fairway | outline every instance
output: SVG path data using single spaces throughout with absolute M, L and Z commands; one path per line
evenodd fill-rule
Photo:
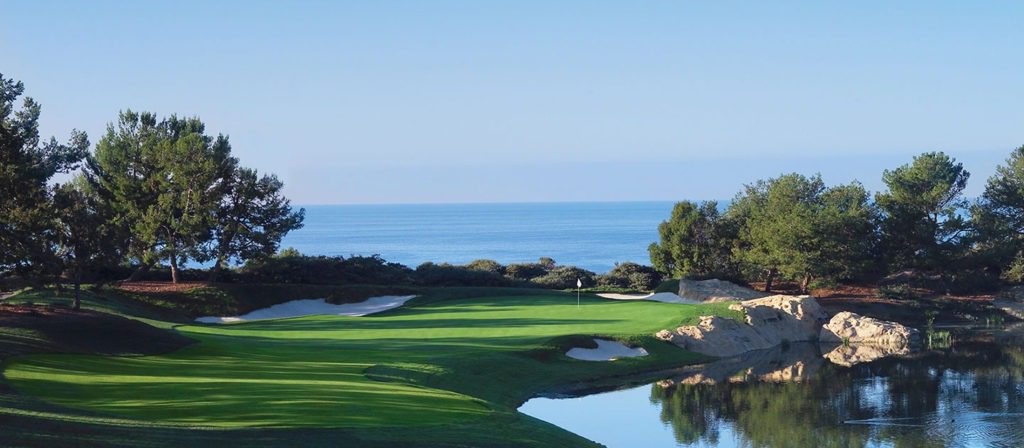
M 317 316 L 227 325 L 186 325 L 175 329 L 200 342 L 164 356 L 112 357 L 88 355 L 33 355 L 9 360 L 3 375 L 19 391 L 56 404 L 121 417 L 165 424 L 229 428 L 262 427 L 311 427 L 363 429 L 467 423 L 494 413 L 515 413 L 515 407 L 531 395 L 552 386 L 644 369 L 691 363 L 698 357 L 652 339 L 654 331 L 675 327 L 702 314 L 726 314 L 726 304 L 684 305 L 637 301 L 625 302 L 586 297 L 578 308 L 574 296 L 556 293 L 548 295 L 486 297 L 442 300 L 413 300 L 408 306 L 376 316 L 360 317 Z M 647 347 L 652 356 L 608 363 L 577 361 L 564 356 L 566 348 L 591 335 L 616 338 Z

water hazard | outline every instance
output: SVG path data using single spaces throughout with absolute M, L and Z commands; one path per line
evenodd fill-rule
M 903 446 L 1024 447 L 1024 325 L 993 330 L 951 329 L 945 338 L 934 341 L 929 348 L 898 354 L 813 344 L 796 344 L 665 373 L 648 385 L 567 398 L 534 398 L 523 405 L 519 411 L 549 422 L 610 447 L 768 446 L 773 447 L 865 446 Z

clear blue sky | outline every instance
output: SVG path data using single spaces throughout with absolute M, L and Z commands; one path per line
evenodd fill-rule
M 212 131 L 229 134 L 243 163 L 284 178 L 289 195 L 298 203 L 433 202 L 698 199 L 731 197 L 742 183 L 788 171 L 821 172 L 832 183 L 858 178 L 870 188 L 880 189 L 880 173 L 922 151 L 945 150 L 964 162 L 973 174 L 969 193 L 977 194 L 996 163 L 1024 141 L 1024 2 L 923 2 L 459 1 L 343 2 L 49 2 L 4 2 L 0 37 L 0 73 L 26 82 L 27 92 L 42 103 L 44 132 L 64 138 L 72 127 L 86 130 L 94 142 L 119 110 L 127 108 L 201 116 Z

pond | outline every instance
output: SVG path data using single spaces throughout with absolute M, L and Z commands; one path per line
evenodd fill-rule
M 924 348 L 907 353 L 889 354 L 847 347 L 794 344 L 661 374 L 652 383 L 571 397 L 537 397 L 522 405 L 520 411 L 610 447 L 766 446 L 771 447 L 867 446 L 913 446 L 1024 447 L 1024 325 L 995 329 L 945 329 Z

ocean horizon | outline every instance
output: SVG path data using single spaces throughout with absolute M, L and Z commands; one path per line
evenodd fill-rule
M 307 255 L 345 256 L 377 254 L 389 261 L 401 263 L 413 268 L 425 262 L 462 264 L 478 259 L 492 259 L 504 264 L 535 261 L 541 257 L 550 257 L 560 264 L 577 266 L 600 273 L 610 270 L 616 263 L 631 262 L 650 264 L 647 247 L 658 239 L 657 225 L 669 218 L 674 201 L 633 201 L 629 202 L 547 202 L 308 205 L 295 205 L 306 209 L 305 227 L 288 234 L 281 243 L 282 248 L 292 247 Z

